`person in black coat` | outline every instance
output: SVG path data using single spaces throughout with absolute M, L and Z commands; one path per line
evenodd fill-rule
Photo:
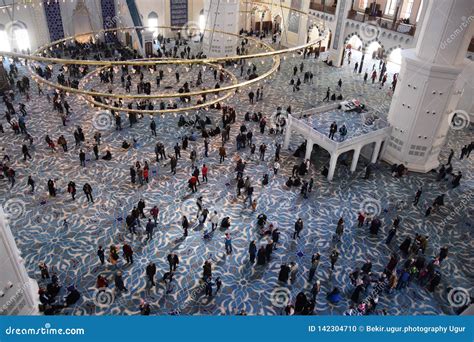
M 255 263 L 256 253 L 257 255 L 257 248 L 255 240 L 252 240 L 249 246 L 249 251 L 250 261 L 252 264 Z
M 151 284 L 151 286 L 155 286 L 155 282 L 154 279 L 156 272 L 156 267 L 155 263 L 151 262 L 147 265 L 146 270 L 146 274 Z
M 187 236 L 188 234 L 189 222 L 186 216 L 183 216 L 182 221 L 182 227 L 184 231 L 184 236 Z
M 299 292 L 296 298 L 295 305 L 295 314 L 301 314 L 304 312 L 308 305 L 308 300 L 304 292 Z
M 105 252 L 102 246 L 100 245 L 99 245 L 97 253 L 98 256 L 102 265 L 104 265 L 105 261 Z
M 362 285 L 358 285 L 354 290 L 351 296 L 351 299 L 353 302 L 358 304 L 360 300 L 360 295 L 363 291 L 363 287 Z
M 203 279 L 205 280 L 209 278 L 212 278 L 212 265 L 210 261 L 208 260 L 204 262 L 203 269 Z
M 441 280 L 441 275 L 439 272 L 435 272 L 434 276 L 431 279 L 431 280 L 428 285 L 427 288 L 428 291 L 433 292 L 437 289 L 436 288 L 439 284 Z
M 266 254 L 265 247 L 263 246 L 261 246 L 257 253 L 257 265 L 265 265 L 266 261 Z
M 439 258 L 439 262 L 442 262 L 448 255 L 448 247 L 445 246 L 440 249 Z
M 78 302 L 81 296 L 80 292 L 72 285 L 67 288 L 68 292 L 69 292 L 65 298 L 65 307 L 70 306 Z
M 367 274 L 369 274 L 370 273 L 372 268 L 372 264 L 370 260 L 367 260 L 362 267 L 361 270 Z
M 381 226 L 381 221 L 377 217 L 373 217 L 375 218 L 371 221 L 370 229 L 370 233 L 376 235 L 377 235 L 379 230 Z
M 89 183 L 85 183 L 84 187 L 83 185 L 83 190 L 86 195 L 88 202 L 90 202 L 94 203 L 94 200 L 92 194 L 92 188 Z
M 270 262 L 271 255 L 273 251 L 274 247 L 273 246 L 273 241 L 270 240 L 268 244 L 265 247 L 265 251 L 267 262 Z
M 177 265 L 179 264 L 179 260 L 178 255 L 174 253 L 169 253 L 171 254 L 168 254 L 167 258 L 169 265 L 170 268 L 170 272 L 172 272 L 176 271 Z
M 278 228 L 276 228 L 272 231 L 271 235 L 273 242 L 273 248 L 276 249 L 277 249 L 277 245 L 279 241 L 280 233 L 278 230 Z
M 410 248 L 411 242 L 411 238 L 407 236 L 400 246 L 399 249 L 406 254 L 408 254 Z
M 282 282 L 287 283 L 289 278 L 290 271 L 290 267 L 286 264 L 282 264 L 280 268 L 279 277 L 278 275 L 278 280 Z

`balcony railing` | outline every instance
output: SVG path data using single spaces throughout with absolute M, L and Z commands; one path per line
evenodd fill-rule
M 334 15 L 336 10 L 336 7 L 323 5 L 322 4 L 310 2 L 310 10 L 313 10 L 330 14 Z
M 416 29 L 416 25 L 407 24 L 402 22 L 398 19 L 395 23 L 391 18 L 371 16 L 367 14 L 361 12 L 353 11 L 349 11 L 348 15 L 348 19 L 349 19 L 361 22 L 367 22 L 369 21 L 377 24 L 381 28 L 409 35 L 414 36 Z

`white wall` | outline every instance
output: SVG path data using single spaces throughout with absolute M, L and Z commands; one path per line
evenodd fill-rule
M 207 0 L 204 7 L 204 14 L 207 19 L 206 25 L 206 29 L 232 33 L 237 34 L 239 30 L 239 18 L 240 0 L 229 0 L 225 2 L 217 3 L 211 0 Z M 235 55 L 238 41 L 236 37 L 217 32 L 206 31 L 204 34 L 203 45 L 203 50 L 206 55 L 216 57 Z
M 8 35 L 11 31 L 12 17 L 14 21 L 20 21 L 25 24 L 29 34 L 30 43 L 32 52 L 40 46 L 50 42 L 49 32 L 47 27 L 46 18 L 43 7 L 36 4 L 34 6 L 30 5 L 25 8 L 24 6 L 15 6 L 13 10 L 0 10 L 0 23 L 5 27 Z
M 75 22 L 74 11 L 78 5 L 78 1 L 69 2 L 68 1 L 60 3 L 61 14 L 63 23 L 63 28 L 65 37 L 72 36 L 82 32 L 76 32 L 75 27 Z M 84 1 L 92 28 L 92 31 L 98 31 L 103 29 L 102 12 L 100 1 Z
M 5 217 L 2 207 L 0 205 L 0 299 L 0 315 L 32 315 L 38 313 L 38 287 L 37 283 L 28 277 L 23 260 L 18 249 Z
M 170 0 L 136 0 L 137 6 L 142 18 L 143 25 L 146 26 L 148 25 L 148 17 L 151 12 L 155 12 L 158 16 L 158 26 L 170 26 Z M 188 0 L 188 22 L 198 25 L 199 21 L 199 16 L 200 12 L 204 7 L 204 0 Z M 169 32 L 169 30 L 160 30 L 160 33 L 166 36 Z M 125 0 L 117 0 L 120 2 Z

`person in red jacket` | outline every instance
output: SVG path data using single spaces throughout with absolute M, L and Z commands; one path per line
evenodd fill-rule
M 159 215 L 159 210 L 157 206 L 155 205 L 150 211 L 150 213 L 154 220 L 155 224 L 157 223 L 158 213 Z
M 189 186 L 191 189 L 193 193 L 197 192 L 197 178 L 194 176 L 192 176 L 188 181 Z
M 104 276 L 100 275 L 98 275 L 97 279 L 96 286 L 99 290 L 103 290 L 108 287 L 108 281 Z
M 205 181 L 207 184 L 208 180 L 207 175 L 208 171 L 208 167 L 204 164 L 201 171 L 202 175 L 202 178 L 203 182 Z

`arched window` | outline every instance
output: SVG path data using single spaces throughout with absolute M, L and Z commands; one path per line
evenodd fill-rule
M 359 0 L 359 7 L 362 11 L 363 10 L 368 7 L 368 0 Z
M 149 31 L 153 32 L 153 36 L 156 37 L 158 36 L 158 16 L 156 12 L 150 12 L 148 16 L 148 26 Z
M 395 13 L 396 6 L 397 4 L 397 0 L 389 0 L 386 5 L 385 10 L 385 14 L 388 15 L 393 16 Z
M 18 49 L 21 51 L 26 51 L 30 49 L 30 42 L 28 32 L 26 28 L 14 28 L 14 35 Z
M 9 52 L 11 51 L 11 47 L 9 38 L 4 26 L 2 25 L 0 25 L 0 51 L 5 51 Z
M 24 52 L 28 51 L 31 47 L 30 42 L 28 31 L 26 24 L 21 21 L 14 21 L 16 22 L 10 23 L 9 28 L 5 29 L 8 39 L 10 40 L 10 44 L 12 48 L 17 50 L 20 52 Z
M 205 29 L 206 23 L 206 19 L 204 14 L 204 10 L 203 9 L 200 11 L 199 20 L 199 25 L 200 33 L 203 33 Z
M 406 19 L 410 18 L 413 8 L 414 4 L 414 0 L 408 0 L 408 2 L 406 4 L 404 12 L 402 17 L 405 19 Z

